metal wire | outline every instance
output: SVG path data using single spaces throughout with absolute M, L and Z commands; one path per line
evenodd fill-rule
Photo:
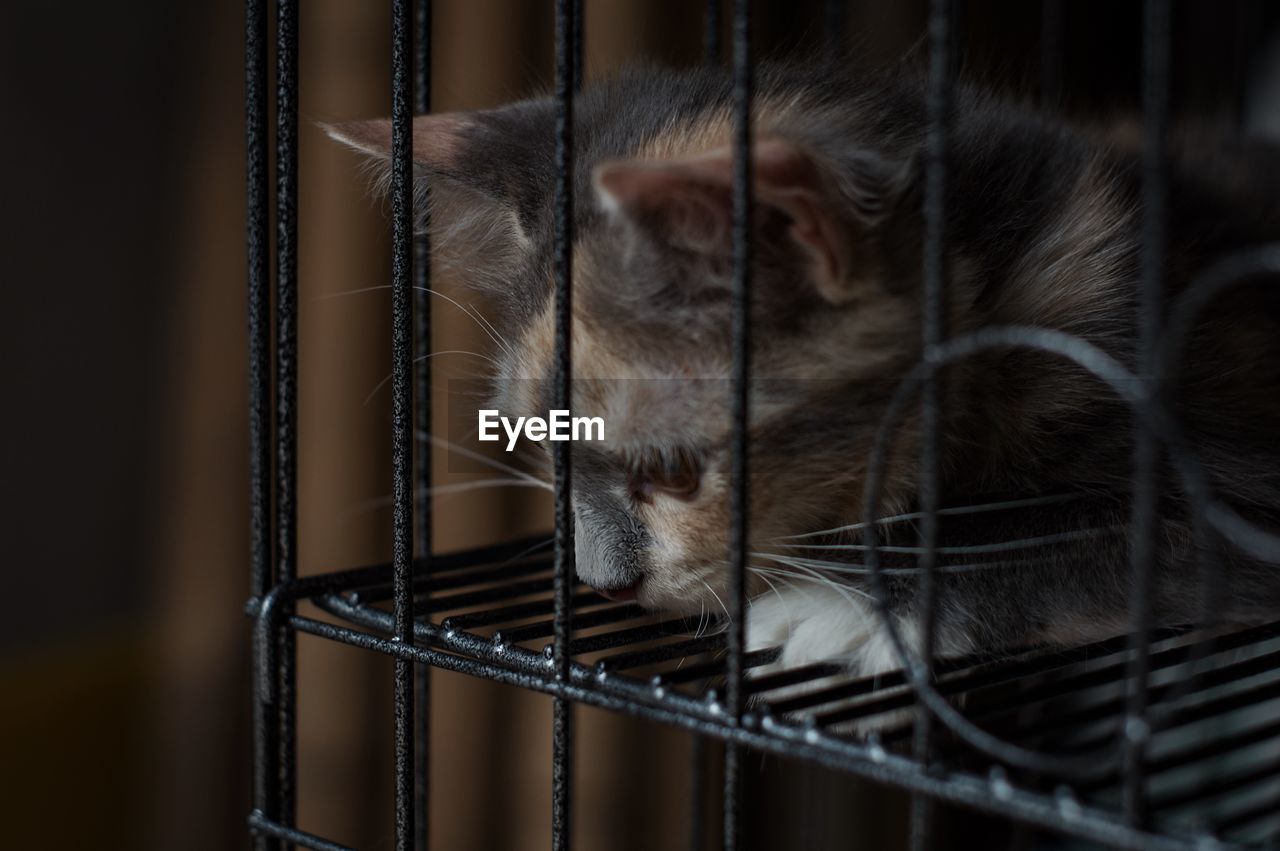
M 751 243 L 752 202 L 751 129 L 752 86 L 750 0 L 735 0 L 733 24 L 733 188 L 731 318 L 731 418 L 728 553 L 729 578 L 728 595 L 727 662 L 725 692 L 726 712 L 733 723 L 741 725 L 744 707 L 743 662 L 745 643 L 746 579 L 749 497 L 748 435 L 749 416 Z M 741 750 L 731 742 L 725 749 L 724 811 L 723 848 L 732 849 L 739 847 L 742 822 Z
M 432 573 L 432 549 L 433 500 L 430 495 L 433 478 L 432 447 L 432 348 L 430 288 L 431 284 L 430 241 L 428 232 L 429 188 L 424 184 L 419 190 L 424 198 L 420 221 L 421 231 L 416 235 L 414 263 L 414 303 L 415 433 L 428 436 L 420 441 L 414 455 L 416 489 L 426 496 L 416 504 L 415 573 L 429 580 Z M 414 760 L 415 788 L 415 848 L 425 850 L 429 844 L 430 761 L 430 666 L 420 665 L 416 671 L 414 700 L 416 733 Z M 420 116 L 431 111 L 431 68 L 432 0 L 416 0 L 413 46 L 415 57 L 414 110 Z M 429 588 L 418 593 L 422 603 L 429 604 Z
M 1167 137 L 1169 118 L 1169 11 L 1167 0 L 1146 0 L 1144 8 L 1144 139 L 1142 163 L 1142 229 L 1137 326 L 1138 364 L 1147 397 L 1158 401 L 1162 395 L 1157 375 L 1160 332 L 1162 324 L 1164 275 Z M 1150 730 L 1147 717 L 1147 702 L 1155 545 L 1157 522 L 1159 445 L 1141 421 L 1135 435 L 1131 532 L 1133 660 L 1130 673 L 1127 718 L 1123 728 L 1124 776 L 1124 810 L 1131 823 L 1139 826 L 1146 820 L 1144 762 Z
M 558 410 L 571 410 L 571 361 L 573 200 L 573 150 L 574 94 L 580 81 L 581 36 L 574 0 L 557 0 L 555 9 L 556 97 L 557 107 L 554 261 L 555 347 L 554 407 Z M 570 598 L 573 590 L 572 483 L 570 443 L 558 442 L 553 447 L 555 546 L 554 592 L 555 596 L 553 662 L 555 680 L 565 682 L 569 679 L 571 624 Z M 564 851 L 571 846 L 572 705 L 557 696 L 553 709 L 552 848 Z
M 267 71 L 267 13 L 265 0 L 247 0 L 245 7 L 246 120 L 246 239 L 247 243 L 249 432 L 250 580 L 252 599 L 261 600 L 272 583 L 271 496 L 270 334 L 269 249 L 269 176 L 268 172 L 266 79 Z M 274 795 L 276 788 L 271 771 L 277 746 L 276 728 L 270 721 L 259 678 L 255 678 L 253 699 L 254 747 L 254 813 L 275 813 Z M 255 846 L 261 851 L 271 844 L 265 835 L 256 835 Z
M 931 0 L 928 22 L 929 77 L 926 98 L 927 125 L 925 151 L 922 342 L 926 360 L 942 341 L 945 333 L 946 263 L 945 249 L 947 156 L 951 101 L 950 65 L 951 7 L 949 0 Z M 921 387 L 921 470 L 919 491 L 920 531 L 919 585 L 917 591 L 917 607 L 919 611 L 921 675 L 933 680 L 937 595 L 935 577 L 942 440 L 939 379 L 931 373 Z M 910 846 L 917 851 L 931 847 L 932 801 L 917 794 L 911 801 Z M 925 764 L 931 760 L 933 719 L 923 699 L 917 706 L 914 748 L 916 758 Z
M 589 665 L 574 664 L 568 686 L 545 676 L 546 657 L 538 650 L 506 645 L 420 622 L 417 647 L 405 648 L 378 637 L 295 617 L 290 622 L 307 632 L 384 652 L 431 659 L 442 667 L 649 718 L 770 752 L 818 762 L 876 780 L 926 792 L 942 799 L 1017 818 L 1025 818 L 1043 826 L 1127 848 L 1180 848 L 1205 847 L 1202 841 L 1175 834 L 1162 838 L 1134 832 L 1119 820 L 1070 797 L 1042 799 L 1022 791 L 997 774 L 985 780 L 960 771 L 942 777 L 924 769 L 915 760 L 887 752 L 874 741 L 862 742 L 829 736 L 810 726 L 769 719 L 760 727 L 734 727 L 707 698 L 652 688 L 645 680 L 626 677 L 600 678 Z M 335 615 L 378 632 L 391 626 L 392 615 L 378 610 L 351 606 L 343 596 L 328 596 L 316 602 Z M 1113 642 L 1110 652 L 1101 645 L 1084 649 L 1065 664 L 1079 664 L 1106 652 L 1119 653 L 1124 643 Z M 1058 653 L 1042 654 L 1040 670 L 1053 670 Z M 1280 682 L 1273 682 L 1267 694 L 1273 695 Z M 1032 669 L 1015 672 L 1014 676 L 1026 676 Z
M 392 553 L 395 621 L 394 640 L 405 643 L 413 642 L 413 598 L 412 579 L 414 538 L 413 385 L 414 326 L 413 311 L 413 284 L 412 43 L 412 24 L 410 0 L 392 0 L 392 138 L 391 167 L 392 235 L 392 446 L 393 508 Z M 414 732 L 414 666 L 409 659 L 397 656 L 394 673 L 394 716 L 395 738 L 394 773 L 395 846 L 398 851 L 410 851 L 416 838 L 414 800 L 416 786 Z
M 570 45 L 571 13 L 572 0 L 556 0 L 556 98 L 558 105 L 556 137 L 555 242 L 554 254 L 555 300 L 555 356 L 554 403 L 557 409 L 569 409 L 571 404 L 572 231 L 573 215 L 572 171 L 573 165 L 573 52 Z M 556 617 L 557 622 L 555 667 L 558 676 L 564 676 L 568 659 L 565 650 L 568 639 L 567 603 L 572 573 L 572 548 L 571 457 L 566 441 L 554 446 L 555 505 Z
M 1132 389 L 1123 385 L 1131 374 L 1106 354 L 1082 340 L 1048 329 L 1020 327 L 993 327 L 939 344 L 898 386 L 882 418 L 869 455 L 870 462 L 864 487 L 864 517 L 879 517 L 880 491 L 885 475 L 888 437 L 900 422 L 906 406 L 926 377 L 946 365 L 985 349 L 1004 347 L 1026 347 L 1057 354 L 1073 361 L 1097 375 L 1129 402 Z M 1096 761 L 1067 760 L 1027 751 L 977 727 L 954 708 L 937 692 L 919 655 L 909 649 L 886 606 L 887 595 L 876 524 L 871 523 L 864 529 L 865 563 L 870 573 L 873 595 L 882 626 L 893 645 L 909 681 L 917 695 L 943 724 L 970 746 L 1000 762 L 1028 770 L 1068 776 L 1096 765 Z
M 648 718 L 762 750 L 815 761 L 880 782 L 885 782 L 1124 848 L 1209 848 L 1202 839 L 1173 836 L 1159 838 L 1124 827 L 1121 821 L 1068 795 L 1046 802 L 1011 785 L 1002 774 L 975 780 L 961 771 L 938 776 L 913 759 L 891 755 L 873 738 L 865 743 L 833 737 L 810 725 L 766 714 L 761 725 L 731 725 L 709 691 L 685 694 L 666 685 L 682 681 L 690 666 L 682 664 L 683 651 L 667 654 L 664 672 L 654 677 L 601 673 L 581 660 L 572 664 L 567 687 L 546 676 L 549 648 L 528 648 L 461 630 L 463 623 L 477 624 L 465 612 L 473 606 L 467 593 L 457 595 L 457 607 L 441 610 L 439 625 L 420 619 L 415 625 L 416 647 L 295 617 L 286 623 L 315 635 L 497 681 Z M 973 691 L 990 688 L 994 699 L 1008 711 L 1035 709 L 1035 717 L 1058 721 L 1045 715 L 1047 703 L 1011 703 L 1005 684 L 1051 672 L 1049 683 L 1122 683 L 1123 665 L 1098 668 L 1094 661 L 1125 652 L 1122 638 L 1063 653 L 1057 651 L 1012 658 L 993 667 L 952 661 L 939 670 L 956 672 L 944 682 L 976 709 L 992 703 Z M 333 615 L 385 635 L 394 632 L 394 615 L 337 593 L 391 582 L 390 564 L 298 579 L 276 588 L 262 603 L 264 627 L 275 629 L 275 616 L 289 600 L 309 598 Z M 944 364 L 991 346 L 1030 345 L 1071 356 L 1098 373 L 1130 403 L 1139 401 L 1127 371 L 1101 353 L 1063 335 L 1031 329 L 1006 329 L 980 337 L 957 338 L 943 345 L 938 360 Z M 1269 654 L 1219 668 L 1201 686 L 1218 694 L 1236 680 L 1248 688 L 1167 715 L 1163 724 L 1170 729 L 1252 706 L 1280 695 L 1280 679 L 1254 686 L 1258 673 L 1275 670 Z M 513 579 L 507 599 L 526 599 L 526 562 L 511 560 L 530 551 L 528 541 L 438 557 L 438 569 L 459 587 L 491 587 L 495 581 L 494 564 L 509 563 Z M 1274 641 L 1280 628 L 1273 626 L 1241 633 L 1220 645 L 1234 659 L 1252 643 Z M 515 635 L 500 624 L 526 618 L 522 606 L 488 608 L 484 622 L 489 629 Z M 1078 725 L 1114 715 L 1119 698 L 1098 704 L 1069 723 Z M 790 672 L 788 676 L 752 680 L 761 689 L 786 689 L 806 680 Z M 1171 671 L 1194 649 L 1159 653 L 1159 666 Z M 644 642 L 649 633 L 634 630 L 619 617 L 618 630 Z M 891 712 L 910 703 L 879 699 L 877 713 Z M 597 607 L 605 602 L 595 595 L 583 594 L 574 607 Z M 723 677 L 724 664 L 703 669 L 704 683 Z M 891 690 L 903 680 L 886 677 L 862 681 L 877 690 L 876 680 Z M 833 675 L 821 665 L 808 670 L 808 682 Z M 1161 701 L 1179 689 L 1161 687 L 1152 700 Z M 260 658 L 260 671 L 274 670 L 274 659 Z M 1159 641 L 1175 641 L 1179 631 L 1163 631 Z M 1078 666 L 1079 673 L 1056 672 L 1061 666 Z M 275 645 L 269 642 L 258 647 L 267 657 Z M 552 594 L 550 576 L 540 593 Z M 376 588 L 368 599 L 386 599 Z M 920 374 L 903 385 L 918 386 Z M 1110 744 L 1096 737 L 1094 747 Z
M 297 318 L 297 85 L 298 0 L 277 0 L 277 201 L 276 388 L 276 466 L 277 546 L 275 576 L 277 582 L 286 582 L 296 576 L 296 492 L 297 366 L 298 339 Z M 296 737 L 296 636 L 286 629 L 275 639 L 280 643 L 276 705 L 278 729 L 277 788 L 274 816 L 285 826 L 293 826 L 295 815 Z
M 250 815 L 248 822 L 256 841 L 280 840 L 316 851 L 354 851 L 354 849 L 296 829 L 283 826 L 270 821 L 256 811 Z
M 1109 355 L 1084 340 L 1050 329 L 1018 326 L 993 326 L 938 345 L 932 358 L 920 362 L 897 388 L 883 417 L 872 449 L 865 489 L 864 514 L 870 517 L 877 516 L 881 484 L 885 474 L 885 447 L 916 387 L 929 373 L 983 351 L 1010 348 L 1023 348 L 1053 354 L 1077 364 L 1105 383 L 1119 399 L 1129 406 L 1141 423 L 1162 444 L 1180 449 L 1169 456 L 1183 483 L 1193 511 L 1206 516 L 1209 506 L 1200 498 L 1208 492 L 1203 472 L 1192 454 L 1182 451 L 1186 444 L 1177 427 L 1137 385 L 1134 374 Z M 922 663 L 906 644 L 896 623 L 884 614 L 885 587 L 875 524 L 865 530 L 866 560 L 882 625 L 904 666 L 904 672 L 919 697 L 926 702 L 937 719 L 966 744 L 998 761 L 1032 772 L 1068 777 L 1093 774 L 1099 770 L 1109 755 L 1059 756 L 1029 751 L 978 728 L 941 696 L 924 674 Z
M 267 148 L 266 49 L 266 6 L 264 0 L 246 0 L 246 212 L 248 305 L 249 465 L 250 489 L 250 548 L 251 596 L 259 599 L 271 585 L 271 521 L 270 364 L 269 345 L 271 317 L 269 283 L 269 164 Z

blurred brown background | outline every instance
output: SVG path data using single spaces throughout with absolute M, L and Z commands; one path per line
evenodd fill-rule
M 0 626 L 0 820 L 5 848 L 244 848 L 249 795 L 246 446 L 243 209 L 243 10 L 238 2 L 89 4 L 19 0 L 0 29 L 6 161 L 2 241 L 5 279 L 3 493 L 7 591 Z M 389 272 L 385 211 L 367 198 L 357 159 L 321 136 L 314 121 L 385 115 L 389 110 L 389 3 L 311 0 L 301 8 L 300 377 L 300 563 L 305 574 L 386 560 L 389 550 L 388 394 L 375 389 L 388 373 L 388 295 Z M 433 675 L 433 848 L 534 849 L 549 845 L 549 701 L 438 671 Z M 385 659 L 305 638 L 300 641 L 299 825 L 364 849 L 390 846 L 391 667 Z M 1136 102 L 1140 3 L 1062 2 L 1062 63 L 1043 65 L 1040 4 L 1023 0 L 958 3 L 965 72 L 1024 94 L 1060 88 L 1066 108 L 1085 114 L 1122 112 Z M 581 849 L 684 847 L 691 799 L 687 734 L 579 707 L 574 831 Z M 552 80 L 550 0 L 436 0 L 434 74 L 437 109 L 481 108 L 544 89 Z M 756 848 L 889 848 L 902 843 L 900 797 L 820 771 L 760 757 L 750 761 L 750 837 Z M 1178 3 L 1174 97 L 1183 113 L 1232 117 L 1276 14 L 1266 3 Z M 587 80 L 634 58 L 693 64 L 701 57 L 701 3 L 690 0 L 586 0 Z M 548 527 L 547 504 L 523 492 L 480 490 L 441 498 L 436 515 L 436 546 L 450 551 Z M 858 63 L 896 59 L 922 35 L 924 0 L 847 3 L 846 32 Z M 760 52 L 816 51 L 823 14 L 819 0 L 759 1 Z M 437 350 L 484 350 L 476 324 L 443 303 L 435 312 Z M 477 359 L 453 355 L 436 360 L 436 379 L 476 374 Z M 448 474 L 438 453 L 439 485 L 469 479 Z

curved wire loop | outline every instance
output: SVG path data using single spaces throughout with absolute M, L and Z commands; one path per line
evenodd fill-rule
M 1201 312 L 1226 291 L 1265 276 L 1280 276 L 1280 243 L 1271 243 L 1230 254 L 1199 273 L 1172 307 L 1154 361 L 1161 365 L 1161 377 L 1176 375 L 1185 345 Z M 1210 500 L 1203 517 L 1232 545 L 1257 559 L 1280 564 L 1280 536 L 1259 528 L 1239 515 L 1232 507 L 1216 500 Z
M 996 326 L 949 340 L 930 349 L 896 388 L 876 433 L 864 488 L 864 519 L 877 516 L 887 460 L 887 443 L 921 381 L 943 367 L 988 350 L 1029 348 L 1069 360 L 1099 379 L 1131 409 L 1146 431 L 1165 445 L 1191 505 L 1192 515 L 1205 518 L 1227 541 L 1259 560 L 1280 564 L 1280 537 L 1252 525 L 1223 503 L 1212 498 L 1207 477 L 1173 418 L 1152 398 L 1147 385 L 1113 357 L 1087 341 L 1056 330 L 1023 326 Z M 908 647 L 890 613 L 875 523 L 868 523 L 865 532 L 866 559 L 876 611 L 913 690 L 932 715 L 967 745 L 999 762 L 1018 768 L 1064 776 L 1090 776 L 1109 770 L 1117 757 L 1091 753 L 1069 758 L 1016 746 L 978 727 L 947 701 L 929 681 L 923 661 Z M 1175 305 L 1157 361 L 1164 367 L 1164 375 L 1172 375 L 1183 343 L 1189 335 L 1199 312 L 1226 289 L 1263 274 L 1280 274 L 1280 245 L 1271 245 L 1229 256 L 1197 276 Z

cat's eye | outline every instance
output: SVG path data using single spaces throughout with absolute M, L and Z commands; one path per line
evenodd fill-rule
M 698 491 L 701 480 L 701 466 L 697 455 L 690 451 L 678 451 L 663 458 L 644 461 L 632 465 L 628 478 L 628 488 L 633 499 L 650 504 L 654 497 L 660 494 L 686 500 L 692 499 Z

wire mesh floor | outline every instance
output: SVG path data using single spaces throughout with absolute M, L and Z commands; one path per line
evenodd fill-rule
M 634 604 L 610 602 L 583 585 L 574 589 L 570 682 L 553 679 L 553 580 L 549 541 L 523 542 L 433 558 L 433 574 L 415 581 L 414 647 L 395 643 L 389 567 L 298 579 L 283 597 L 309 600 L 334 618 L 329 622 L 290 614 L 281 626 L 657 720 L 767 751 L 796 756 L 982 809 L 1017 814 L 1027 822 L 1125 847 L 1178 848 L 1253 846 L 1280 842 L 1280 623 L 1212 636 L 1168 629 L 1154 636 L 1150 690 L 1152 734 L 1146 767 L 1150 812 L 1147 832 L 1132 830 L 1120 817 L 1120 742 L 1129 652 L 1125 636 L 1068 650 L 1033 648 L 993 658 L 939 660 L 937 689 L 973 722 L 1002 740 L 1071 761 L 1071 776 L 999 767 L 955 738 L 942 737 L 936 764 L 922 766 L 909 757 L 914 699 L 901 671 L 858 679 L 831 663 L 776 670 L 777 649 L 747 654 L 749 710 L 737 726 L 721 706 L 725 639 L 711 620 L 653 616 Z M 276 642 L 260 641 L 259 654 L 269 654 Z M 271 671 L 272 659 L 261 656 L 262 672 Z

